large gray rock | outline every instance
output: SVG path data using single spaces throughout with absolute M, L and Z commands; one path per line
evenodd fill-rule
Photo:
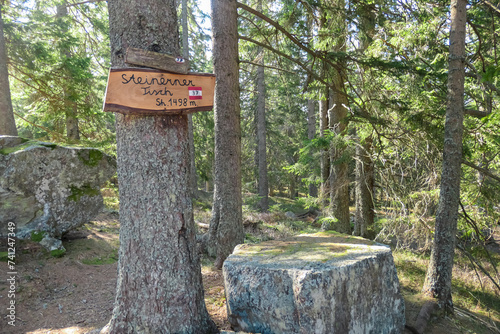
M 311 235 L 303 235 L 284 241 L 271 241 L 258 244 L 240 244 L 224 263 L 223 270 L 229 320 L 234 330 L 266 334 L 294 334 L 399 333 L 403 330 L 405 322 L 404 311 L 404 301 L 400 293 L 399 284 L 390 248 L 364 239 L 331 232 L 322 232 Z
M 8 232 L 7 226 L 8 222 L 15 222 L 17 231 L 17 237 L 23 239 L 32 238 L 42 242 L 49 250 L 62 249 L 62 244 L 50 239 L 60 238 L 62 234 L 89 221 L 96 216 L 103 206 L 103 199 L 100 192 L 100 186 L 116 173 L 116 164 L 115 160 L 96 149 L 88 148 L 73 148 L 63 147 L 50 143 L 31 141 L 18 137 L 6 136 L 0 136 L 0 236 L 6 236 Z

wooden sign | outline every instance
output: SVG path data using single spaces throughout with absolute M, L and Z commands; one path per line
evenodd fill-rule
M 121 69 L 111 69 L 109 74 L 104 106 L 104 111 L 117 112 L 124 114 L 149 115 L 174 114 L 185 114 L 211 110 L 213 106 L 215 81 L 215 74 L 174 74 L 159 70 L 136 68 L 123 68 Z
M 189 69 L 189 60 L 185 59 L 181 57 L 175 57 L 165 54 L 134 48 L 127 48 L 125 58 L 125 63 L 135 65 L 164 70 L 169 72 L 187 74 Z

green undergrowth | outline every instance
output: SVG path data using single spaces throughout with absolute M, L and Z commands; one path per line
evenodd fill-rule
M 456 312 L 455 316 L 451 318 L 455 326 L 465 333 L 491 333 L 491 326 L 500 328 L 500 293 L 492 284 L 488 284 L 488 278 L 484 275 L 477 272 L 470 264 L 464 263 L 466 262 L 457 254 L 453 271 L 452 288 L 452 296 Z M 420 307 L 425 302 L 426 297 L 422 296 L 421 291 L 424 283 L 430 256 L 425 253 L 419 254 L 405 250 L 394 250 L 393 254 L 403 295 L 404 295 L 406 302 L 416 304 Z M 412 304 L 407 306 L 411 308 Z

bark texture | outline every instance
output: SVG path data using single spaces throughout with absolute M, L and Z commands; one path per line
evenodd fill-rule
M 354 235 L 361 236 L 372 240 L 375 236 L 374 226 L 375 212 L 374 192 L 375 166 L 372 158 L 373 146 L 373 142 L 372 135 L 360 141 L 356 147 L 355 190 L 355 195 L 356 205 L 355 214 Z M 376 16 L 376 9 L 374 4 L 361 4 L 358 8 L 362 29 L 362 33 L 360 37 L 360 51 L 363 52 L 368 48 L 375 34 Z M 362 69 L 363 81 L 366 81 L 365 72 L 365 68 Z
M 340 232 L 350 234 L 351 232 L 349 209 L 349 190 L 348 163 L 344 156 L 344 148 L 339 145 L 332 144 L 330 150 L 330 202 L 332 215 L 337 219 L 336 229 Z M 345 61 L 341 61 L 339 69 L 335 71 L 333 79 L 332 105 L 329 111 L 329 129 L 337 136 L 345 136 L 347 125 L 347 111 L 348 101 L 345 88 L 346 74 L 345 70 L 346 66 Z M 345 52 L 347 39 L 347 26 L 345 13 L 339 12 L 338 16 L 333 23 L 339 27 L 335 41 L 334 52 Z M 345 0 L 336 0 L 335 3 L 339 8 L 345 8 Z
M 339 221 L 336 225 L 338 232 L 350 234 L 351 232 L 349 209 L 349 189 L 348 166 L 348 162 L 343 158 L 344 148 L 332 144 L 330 151 L 330 163 L 331 167 L 330 174 L 330 198 L 332 215 Z M 348 103 L 346 95 L 341 93 L 345 91 L 344 87 L 345 75 L 344 71 L 341 71 L 336 74 L 334 81 L 334 86 L 336 91 L 333 92 L 333 106 L 329 116 L 330 130 L 339 136 L 344 136 L 347 126 L 346 118 L 347 116 L 347 107 Z
M 0 135 L 4 135 L 17 136 L 18 134 L 15 122 L 12 105 L 8 74 L 7 61 L 7 54 L 5 41 L 3 28 L 2 9 L 3 5 L 0 4 Z
M 120 246 L 116 302 L 109 327 L 103 332 L 118 333 L 217 333 L 217 328 L 210 318 L 205 307 L 201 273 L 195 238 L 195 230 L 189 186 L 189 172 L 190 164 L 188 144 L 188 122 L 186 116 L 127 116 L 116 114 L 118 177 L 120 195 Z M 115 0 L 108 2 L 110 21 L 110 33 L 113 67 L 125 67 L 123 57 L 127 47 L 134 47 L 178 56 L 179 46 L 175 1 L 145 0 L 140 2 L 133 0 Z
M 224 260 L 230 255 L 237 244 L 244 243 L 244 234 L 242 220 L 241 165 L 241 140 L 238 51 L 237 13 L 235 0 L 212 0 L 212 25 L 213 37 L 214 71 L 216 77 L 214 114 L 215 120 L 215 143 L 214 202 L 212 216 L 209 231 L 209 253 L 216 256 L 215 267 L 221 268 Z
M 466 0 L 451 0 L 451 9 L 450 49 L 448 83 L 448 93 L 446 113 L 443 158 L 443 164 L 440 189 L 440 197 L 437 214 L 433 248 L 423 291 L 437 299 L 439 306 L 448 312 L 453 312 L 453 305 L 451 291 L 452 272 L 460 195 L 460 188 L 464 108 L 465 48 L 466 24 Z

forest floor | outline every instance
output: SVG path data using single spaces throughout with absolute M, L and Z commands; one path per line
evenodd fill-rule
M 103 327 L 110 319 L 115 295 L 119 225 L 118 213 L 108 212 L 100 215 L 93 221 L 64 236 L 63 243 L 67 251 L 65 255 L 59 258 L 52 257 L 36 243 L 28 241 L 18 241 L 16 259 L 17 282 L 16 303 L 16 327 L 7 326 L 7 319 L 3 318 L 0 327 L 0 333 L 87 333 L 97 328 Z M 500 333 L 500 308 L 493 309 L 484 306 L 478 301 L 476 305 L 460 307 L 453 317 L 431 319 L 426 332 L 432 334 L 445 333 L 449 334 L 462 333 Z M 283 219 L 284 215 L 251 213 L 245 212 L 245 227 L 247 235 L 247 242 L 255 242 L 272 239 L 280 239 L 299 232 L 304 232 L 303 226 L 307 226 L 305 233 L 316 229 L 307 218 L 303 224 L 291 221 L 285 224 L 273 222 L 278 216 Z M 426 261 L 418 257 L 410 258 L 407 253 L 394 253 L 406 306 L 407 325 L 413 324 L 425 300 L 420 296 L 416 287 L 421 282 L 412 276 L 416 273 L 421 276 Z M 206 304 L 211 317 L 221 329 L 230 329 L 227 319 L 222 272 L 213 268 L 213 260 L 202 257 L 202 270 Z M 8 305 L 8 289 L 6 277 L 0 277 L 0 306 L 2 318 Z M 203 227 L 209 218 L 209 209 L 197 210 L 196 219 Z M 0 251 L 5 251 L 5 241 L 1 241 Z M 497 249 L 500 235 L 497 235 Z M 7 272 L 3 269 L 2 276 Z

